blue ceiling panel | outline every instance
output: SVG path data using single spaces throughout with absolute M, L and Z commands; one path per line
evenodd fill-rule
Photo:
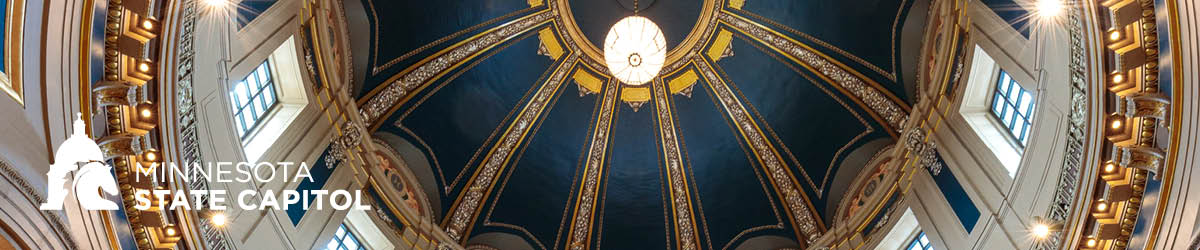
M 570 89 L 575 87 L 563 84 L 554 104 L 549 104 L 542 121 L 534 124 L 523 147 L 516 151 L 506 175 L 496 184 L 493 204 L 484 207 L 482 219 L 471 234 L 477 235 L 491 231 L 510 232 L 514 230 L 516 235 L 524 235 L 532 246 L 552 248 L 569 227 L 568 217 L 573 206 L 575 192 L 578 188 L 578 176 L 582 174 L 581 166 L 585 158 L 585 150 L 590 143 L 591 128 L 594 115 L 591 111 L 599 104 L 597 95 L 578 96 Z
M 741 10 L 730 10 L 735 13 L 752 19 L 814 48 L 882 84 L 892 92 L 905 99 L 903 86 L 894 80 L 880 78 L 881 75 L 867 67 L 864 63 L 872 65 L 887 73 L 897 73 L 898 54 L 901 25 L 912 6 L 913 0 L 817 1 L 768 0 L 762 1 L 748 1 Z M 862 59 L 861 63 L 850 56 Z M 839 49 L 847 54 L 838 53 Z M 837 49 L 826 47 L 822 43 Z
M 817 80 L 810 71 L 783 59 L 745 40 L 734 39 L 732 45 L 739 54 L 719 60 L 716 68 L 723 73 L 731 86 L 756 117 L 760 126 L 784 159 L 820 213 L 824 215 L 825 194 L 829 192 L 825 187 L 832 183 L 834 174 L 847 154 L 867 142 L 889 136 L 872 117 L 845 95 L 826 82 Z
M 980 0 L 986 5 L 996 14 L 1004 20 L 1019 33 L 1027 39 L 1030 37 L 1032 13 L 1028 10 L 1016 3 L 1016 0 Z
M 527 37 L 512 44 L 479 61 L 477 65 L 451 75 L 420 93 L 402 106 L 380 126 L 382 130 L 398 135 L 412 142 L 425 153 L 438 176 L 439 190 L 444 191 L 447 186 L 453 188 L 450 193 L 458 194 L 457 189 L 465 184 L 482 158 L 493 146 L 495 141 L 527 101 L 529 93 L 544 83 L 544 79 L 553 68 L 561 63 L 553 62 L 547 57 L 535 55 L 539 40 Z M 453 197 L 443 197 L 443 209 L 449 210 Z M 524 62 L 520 64 L 511 64 L 512 60 Z M 402 126 L 395 126 L 397 119 Z
M 368 61 L 367 76 L 362 88 L 357 91 L 356 96 L 362 96 L 395 74 L 412 64 L 466 38 L 536 11 L 525 1 L 413 1 L 361 0 L 366 10 L 366 15 L 371 28 L 371 48 Z M 372 72 L 375 67 L 381 68 L 380 73 Z M 393 65 L 387 66 L 393 60 L 398 61 Z
M 530 31 L 457 66 L 413 94 L 383 119 L 377 129 L 406 139 L 427 158 L 437 186 L 429 195 L 446 216 L 485 159 L 536 91 L 569 56 L 553 59 L 539 54 L 539 33 Z M 809 69 L 722 23 L 717 27 L 734 31 L 731 56 L 710 63 L 778 152 L 822 220 L 828 222 L 834 213 L 824 209 L 838 203 L 844 190 L 833 190 L 835 173 L 857 174 L 863 166 L 842 166 L 850 153 L 870 142 L 894 136 L 862 105 Z M 491 238 L 473 236 L 511 234 L 537 249 L 567 249 L 571 221 L 576 209 L 586 156 L 602 99 L 597 93 L 580 96 L 570 71 L 562 85 L 512 156 L 470 221 L 471 229 L 463 240 L 486 245 Z M 758 236 L 796 240 L 797 230 L 759 160 L 714 94 L 706 79 L 699 79 L 688 97 L 678 94 L 669 95 L 691 202 L 700 249 L 734 249 Z M 655 102 L 647 102 L 637 112 L 627 104 L 617 102 L 600 179 L 588 243 L 591 249 L 668 249 L 679 247 Z M 897 30 L 914 0 L 815 1 L 752 0 L 741 9 L 719 8 L 773 29 L 855 70 L 907 102 L 903 85 L 896 81 Z M 353 94 L 360 98 L 392 77 L 456 43 L 529 14 L 545 11 L 550 2 L 532 9 L 526 1 L 404 1 L 362 0 L 371 31 L 370 42 L 368 66 L 363 87 Z M 612 23 L 633 14 L 632 4 L 638 4 L 637 14 L 652 19 L 663 30 L 669 49 L 679 45 L 694 27 L 704 5 L 702 0 L 566 0 L 585 39 L 573 39 L 600 46 Z M 571 54 L 571 44 L 559 44 Z
M 240 28 L 244 27 L 266 11 L 278 1 L 276 0 L 242 0 L 237 4 L 236 11 L 236 20 Z
M 663 165 L 652 104 L 648 103 L 635 113 L 628 105 L 618 103 L 613 124 L 611 150 L 609 161 L 603 174 L 604 178 L 596 217 L 593 238 L 597 249 L 670 249 L 673 244 L 674 234 L 671 226 L 670 206 L 667 200 L 666 173 Z
M 691 171 L 689 177 L 693 183 L 694 205 L 700 208 L 698 225 L 707 229 L 703 237 L 715 248 L 726 248 L 756 236 L 769 234 L 792 238 L 794 233 L 782 203 L 778 201 L 769 179 L 763 174 L 761 165 L 745 143 L 740 133 L 730 120 L 705 81 L 696 82 L 691 98 L 673 94 L 673 106 L 683 149 L 686 154 L 686 162 Z

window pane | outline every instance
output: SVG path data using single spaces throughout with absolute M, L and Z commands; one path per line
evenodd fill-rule
M 247 76 L 247 79 L 255 79 L 254 83 L 256 84 L 252 85 L 250 86 L 255 89 L 255 93 L 256 92 L 262 88 L 263 82 L 267 81 L 268 80 L 263 77 L 261 77 L 261 73 L 257 71 L 253 72 L 251 72 L 251 76 Z
M 1005 104 L 1002 98 L 1004 98 L 1002 96 L 997 93 L 994 95 L 992 107 L 993 113 L 997 115 L 997 116 L 1001 116 L 1003 111 L 1003 106 L 1004 108 Z
M 252 115 L 252 114 L 246 111 L 245 111 L 241 114 L 241 118 L 243 123 L 243 127 L 244 131 L 248 131 L 254 124 L 255 119 Z
M 274 88 L 269 69 L 269 61 L 265 61 L 252 71 L 241 80 L 236 83 L 231 93 L 231 100 L 234 104 L 233 110 L 235 114 L 237 126 L 242 134 L 246 134 L 253 128 L 257 126 L 277 101 L 277 97 Z
M 246 81 L 239 81 L 239 84 L 236 86 L 235 91 L 237 95 L 239 101 L 234 103 L 240 107 L 245 106 L 248 101 L 249 97 L 250 97 L 248 88 L 246 86 Z
M 260 74 L 262 78 L 260 79 L 270 79 L 270 70 L 269 61 L 267 61 L 262 64 L 256 69 Z
M 921 232 L 911 240 L 909 245 L 907 249 L 910 250 L 924 250 L 928 249 L 931 245 L 929 241 L 924 232 Z
M 1000 76 L 997 83 L 997 88 L 999 92 L 1003 95 L 1007 95 L 1010 85 L 1011 87 L 1011 82 L 1007 73 L 1001 70 L 1000 75 Z
M 1008 130 L 1011 137 L 1023 145 L 1028 141 L 1031 117 L 1030 119 L 1030 115 L 1036 105 L 1034 98 L 1031 92 L 1025 90 L 1009 75 L 1005 71 L 1000 71 L 997 83 L 996 91 L 991 102 L 991 112 L 995 114 L 998 121 Z
M 272 80 L 268 72 L 270 71 L 265 67 L 265 63 L 257 73 L 258 77 L 262 83 L 268 83 L 272 81 Z M 265 86 L 265 84 L 264 84 L 259 86 Z
M 274 89 L 272 88 L 267 88 L 262 95 L 264 97 L 261 99 L 265 100 L 266 106 L 270 107 L 271 106 L 275 103 L 275 96 Z
M 240 98 L 237 96 L 239 95 L 233 94 L 235 95 L 231 95 L 232 102 L 231 109 L 232 112 L 235 113 L 239 112 L 241 108 L 240 105 L 238 105 L 240 102 Z
M 1007 109 L 1003 113 L 1001 117 L 1001 122 L 1006 126 L 1010 128 L 1012 127 L 1012 123 L 1013 113 L 1006 105 L 1005 109 Z
M 235 115 L 235 119 L 234 123 L 238 133 L 241 134 L 245 129 L 245 124 L 242 120 L 240 116 L 241 115 L 237 115 L 236 117 Z
M 1028 137 L 1027 136 L 1029 130 L 1028 125 L 1029 127 L 1029 124 L 1024 122 L 1018 122 L 1018 127 L 1020 128 L 1013 132 L 1019 139 L 1023 140 Z
M 265 116 L 268 110 L 267 111 L 267 107 L 265 104 L 264 100 L 260 98 L 255 102 L 256 106 L 260 112 L 258 115 L 258 118 L 261 118 Z
M 267 108 L 269 107 L 266 103 L 265 97 L 260 95 L 260 96 L 261 97 L 257 98 L 256 103 L 258 105 L 259 109 L 263 111 L 260 115 L 264 115 L 266 114 L 268 110 Z
M 340 225 L 335 234 L 333 239 L 326 245 L 326 250 L 356 250 L 365 249 L 365 248 L 353 233 L 346 228 L 345 225 Z
M 1031 105 L 1033 101 L 1033 97 L 1031 96 L 1030 92 L 1022 91 L 1021 94 L 1020 98 L 1020 102 L 1018 104 L 1019 109 L 1017 109 L 1021 112 L 1028 113 L 1028 109 Z
M 1007 92 L 1005 92 L 1005 95 L 1009 100 L 1011 103 L 1016 98 L 1021 90 L 1019 85 L 1014 81 L 1014 80 L 1010 79 L 1007 82 Z

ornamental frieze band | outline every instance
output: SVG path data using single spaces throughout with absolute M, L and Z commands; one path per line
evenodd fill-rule
M 488 155 L 477 176 L 473 178 L 463 194 L 459 196 L 460 203 L 452 209 L 452 214 L 446 229 L 449 236 L 457 240 L 462 240 L 466 229 L 477 218 L 478 208 L 495 182 L 497 176 L 512 154 L 514 150 L 543 112 L 549 102 L 562 84 L 566 75 L 579 59 L 580 55 L 573 53 L 562 62 L 561 66 L 544 85 L 539 88 L 514 122 L 509 125 L 509 129 L 495 147 Z
M 447 70 L 465 60 L 483 52 L 497 44 L 511 39 L 518 35 L 528 31 L 549 20 L 553 17 L 555 13 L 544 11 L 524 17 L 519 20 L 488 31 L 489 33 L 478 36 L 473 40 L 467 41 L 451 49 L 450 52 L 439 55 L 416 66 L 416 69 L 403 74 L 384 83 L 388 85 L 382 91 L 368 100 L 361 108 L 360 113 L 367 124 L 375 124 L 390 109 L 415 90 L 430 81 L 435 76 Z
M 653 92 L 659 122 L 659 126 L 664 152 L 667 158 L 666 166 L 668 172 L 671 202 L 673 207 L 674 221 L 678 229 L 680 249 L 697 249 L 698 236 L 695 229 L 695 219 L 693 215 L 687 189 L 688 184 L 684 170 L 685 165 L 682 160 L 679 144 L 669 103 L 669 97 L 666 93 L 666 87 L 660 79 L 654 81 Z
M 870 86 L 854 75 L 815 53 L 808 50 L 796 42 L 776 34 L 767 30 L 760 25 L 723 11 L 718 18 L 743 31 L 748 35 L 782 51 L 793 57 L 797 58 L 803 63 L 815 68 L 821 74 L 831 79 L 839 86 L 850 91 L 853 95 L 864 102 L 870 110 L 882 117 L 891 128 L 899 130 L 907 117 L 906 111 L 879 90 Z
M 805 241 L 810 243 L 820 236 L 816 220 L 806 203 L 807 198 L 796 185 L 795 177 L 787 169 L 773 147 L 766 139 L 745 107 L 737 100 L 732 92 L 726 84 L 702 58 L 693 58 L 695 63 L 728 114 L 742 133 L 761 163 L 766 167 L 766 171 L 774 184 L 777 193 L 783 198 L 792 218 L 797 224 L 798 229 L 806 236 Z
M 609 80 L 604 92 L 603 101 L 586 160 L 583 186 L 581 187 L 577 205 L 571 225 L 569 249 L 586 249 L 591 232 L 593 215 L 599 187 L 604 160 L 610 136 L 610 131 L 613 113 L 617 99 L 618 86 L 616 80 Z

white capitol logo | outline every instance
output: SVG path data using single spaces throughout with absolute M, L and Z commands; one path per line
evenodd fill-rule
M 85 124 L 78 113 L 73 125 L 73 134 L 57 148 L 55 156 L 55 163 L 51 165 L 47 177 L 47 200 L 39 206 L 41 210 L 61 210 L 69 188 L 73 188 L 78 201 L 82 208 L 88 210 L 117 210 L 119 205 L 102 197 L 99 191 L 115 196 L 118 192 L 118 187 L 111 172 L 111 167 L 104 164 L 103 154 L 96 142 L 89 138 L 85 131 Z

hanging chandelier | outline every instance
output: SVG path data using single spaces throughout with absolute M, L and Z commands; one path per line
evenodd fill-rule
M 665 61 L 666 53 L 666 46 L 664 37 L 662 32 L 656 24 L 647 18 L 635 15 L 621 19 L 610 29 L 605 39 L 604 54 L 606 65 L 612 75 L 625 84 L 635 86 L 644 85 L 658 75 Z

